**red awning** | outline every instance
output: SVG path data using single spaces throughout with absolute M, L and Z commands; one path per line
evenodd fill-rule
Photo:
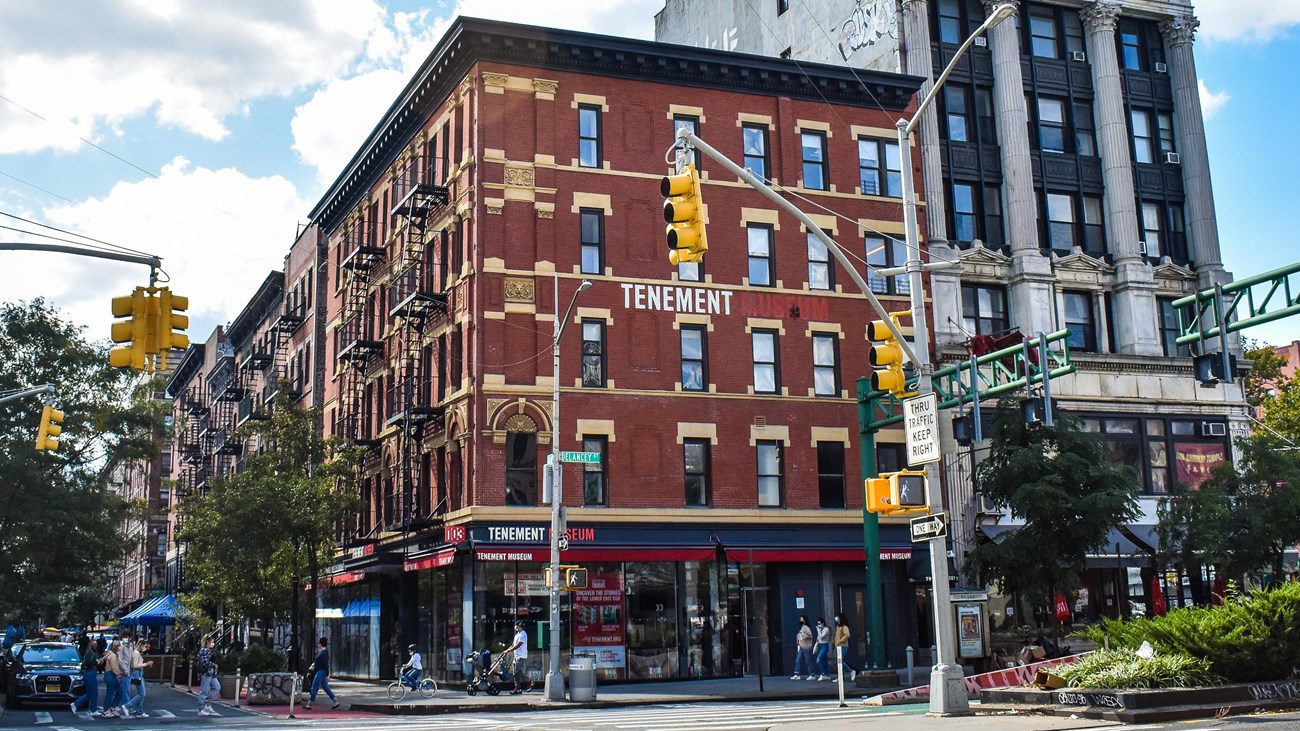
M 736 549 L 726 549 L 726 557 L 729 562 L 746 563 L 751 561 L 756 562 L 831 562 L 838 561 L 865 562 L 865 549 L 830 548 L 776 549 L 772 548 L 754 549 Z M 882 548 L 880 552 L 880 560 L 907 560 L 911 558 L 912 552 L 910 548 Z
M 662 561 L 712 561 L 715 553 L 713 548 L 697 547 L 610 547 L 584 546 L 572 548 L 561 553 L 561 560 L 566 562 L 579 561 L 587 562 Z M 550 562 L 550 548 L 544 547 L 478 546 L 474 555 L 478 561 L 517 561 Z
M 416 571 L 447 566 L 455 562 L 455 549 L 447 549 L 439 552 L 431 556 L 415 559 L 405 561 L 403 565 L 404 571 Z

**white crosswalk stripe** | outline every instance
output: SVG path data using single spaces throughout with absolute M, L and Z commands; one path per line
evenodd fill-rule
M 35 713 L 35 724 L 49 724 L 53 722 L 53 718 L 49 712 L 42 711 Z
M 157 711 L 155 715 L 159 718 L 165 719 L 168 718 L 176 718 L 175 714 L 167 710 L 164 709 Z

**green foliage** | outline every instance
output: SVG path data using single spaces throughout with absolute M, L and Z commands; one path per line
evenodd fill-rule
M 1231 682 L 1251 682 L 1290 678 L 1300 665 L 1300 583 L 1290 582 L 1275 590 L 1257 591 L 1248 598 L 1238 601 L 1230 599 L 1220 606 L 1175 609 L 1163 617 L 1105 621 L 1100 625 L 1089 627 L 1083 634 L 1099 646 L 1108 642 L 1112 648 L 1135 649 L 1147 640 L 1158 652 L 1181 653 L 1208 661 L 1213 671 Z
M 1202 658 L 1196 658 L 1184 653 L 1158 653 L 1150 658 L 1141 658 L 1133 649 L 1097 650 L 1078 662 L 1052 671 L 1065 680 L 1068 687 L 1118 689 L 1123 688 L 1187 688 L 1219 684 L 1223 680 L 1212 672 L 1210 662 Z
M 111 566 L 120 565 L 128 546 L 121 526 L 138 510 L 110 489 L 114 470 L 125 463 L 156 456 L 155 436 L 161 428 L 163 409 L 151 399 L 153 386 L 134 373 L 109 367 L 106 345 L 88 343 L 80 327 L 62 319 L 57 311 L 39 299 L 30 302 L 0 304 L 0 393 L 23 390 L 50 382 L 58 391 L 52 402 L 66 414 L 58 451 L 38 452 L 33 449 L 41 409 L 38 397 L 20 399 L 0 404 L 0 569 L 0 618 L 64 625 L 92 623 L 95 613 L 113 605 L 106 576 Z
M 254 673 L 279 672 L 284 670 L 286 666 L 286 657 L 284 653 L 258 644 L 252 644 L 239 655 L 239 666 L 242 672 L 246 675 Z
M 1023 526 L 1004 535 L 1000 541 L 980 544 L 969 556 L 965 565 L 968 581 L 997 584 L 1004 593 L 1018 592 L 1045 605 L 1059 592 L 1074 588 L 1088 553 L 1103 547 L 1111 529 L 1138 516 L 1137 477 L 1129 468 L 1109 462 L 1105 444 L 1099 435 L 1085 432 L 1077 419 L 1064 415 L 1055 426 L 1026 427 L 1017 409 L 1005 400 L 999 407 L 996 417 L 997 430 L 988 458 L 977 467 L 977 483 L 982 494 L 1000 506 L 1009 506 L 1013 516 L 1024 521 Z

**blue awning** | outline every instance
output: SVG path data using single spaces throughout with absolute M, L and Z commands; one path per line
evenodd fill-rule
M 169 625 L 175 622 L 182 610 L 172 594 L 163 596 L 151 598 L 129 613 L 119 619 L 119 623 L 125 625 Z

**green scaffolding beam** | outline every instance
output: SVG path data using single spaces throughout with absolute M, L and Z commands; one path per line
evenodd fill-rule
M 1300 313 L 1300 262 L 1265 273 L 1236 281 L 1221 287 L 1222 296 L 1227 299 L 1226 304 L 1216 298 L 1216 289 L 1212 288 L 1175 300 L 1172 304 L 1178 316 L 1180 335 L 1176 340 L 1177 345 L 1189 345 L 1222 335 L 1219 325 L 1220 320 L 1227 321 L 1226 332 L 1231 333 Z

